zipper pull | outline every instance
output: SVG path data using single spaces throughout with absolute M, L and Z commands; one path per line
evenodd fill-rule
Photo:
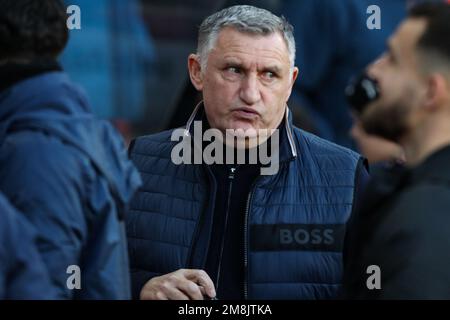
M 230 167 L 229 172 L 228 178 L 232 180 L 233 179 L 234 179 L 236 169 L 238 168 L 235 167 Z

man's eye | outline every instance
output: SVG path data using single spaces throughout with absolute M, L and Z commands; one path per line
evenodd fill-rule
M 272 72 L 268 71 L 264 73 L 263 76 L 266 79 L 272 79 L 276 78 L 276 74 Z
M 241 70 L 239 68 L 235 67 L 229 67 L 228 66 L 227 71 L 231 73 L 240 74 L 241 72 Z

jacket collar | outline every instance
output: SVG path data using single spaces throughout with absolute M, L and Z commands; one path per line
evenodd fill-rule
M 430 180 L 446 182 L 450 182 L 450 144 L 432 153 L 423 163 L 412 169 L 412 179 L 415 181 Z
M 57 61 L 52 59 L 39 59 L 26 64 L 14 63 L 8 63 L 0 66 L 0 92 L 1 92 L 11 87 L 20 82 L 32 77 L 45 73 L 53 71 L 61 71 L 62 69 Z
M 284 162 L 292 160 L 297 157 L 297 150 L 295 141 L 293 137 L 294 133 L 293 132 L 292 115 L 288 106 L 286 106 L 285 116 L 281 125 L 280 126 L 280 133 L 279 137 L 280 141 L 279 156 L 279 163 Z M 204 113 L 204 108 L 203 101 L 200 101 L 195 107 L 186 124 L 184 134 L 185 136 L 190 137 L 193 133 L 194 127 L 193 125 L 195 121 L 201 121 L 203 117 Z
M 437 151 L 431 155 L 421 164 L 413 168 L 408 168 L 402 165 L 397 165 L 380 170 L 377 175 L 372 177 L 372 183 L 370 183 L 364 193 L 371 196 L 367 198 L 360 212 L 368 214 L 374 210 L 378 205 L 386 202 L 387 198 L 397 194 L 407 187 L 424 181 L 437 183 L 450 184 L 450 145 Z

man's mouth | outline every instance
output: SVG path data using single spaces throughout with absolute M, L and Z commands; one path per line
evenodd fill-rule
M 260 113 L 255 110 L 256 109 L 245 107 L 241 107 L 243 108 L 237 108 L 232 111 L 234 115 L 238 116 L 239 118 L 250 119 L 250 120 L 260 117 Z

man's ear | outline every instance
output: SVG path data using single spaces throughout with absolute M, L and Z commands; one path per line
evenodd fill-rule
M 199 56 L 195 54 L 190 54 L 188 58 L 188 68 L 191 81 L 193 85 L 198 91 L 202 91 L 203 89 L 203 77 Z
M 427 92 L 426 96 L 425 107 L 430 110 L 436 110 L 440 107 L 447 104 L 450 98 L 450 95 L 448 89 L 448 85 L 445 77 L 438 73 L 434 73 L 429 76 L 427 83 Z
M 299 70 L 297 67 L 294 67 L 292 73 L 290 88 L 288 92 L 288 94 L 286 98 L 286 102 L 288 101 L 292 91 L 292 89 L 296 80 L 298 76 Z

